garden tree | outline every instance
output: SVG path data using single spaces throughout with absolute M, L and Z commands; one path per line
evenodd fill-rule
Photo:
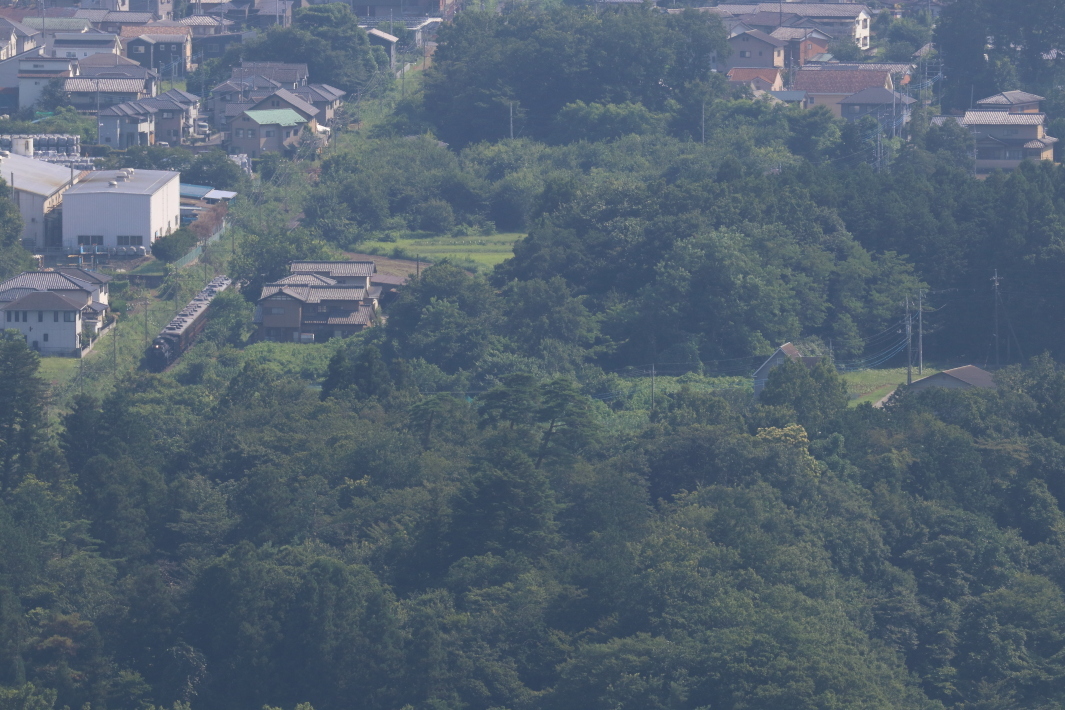
M 590 348 L 596 343 L 599 328 L 597 320 L 585 305 L 585 298 L 569 295 L 570 287 L 563 278 L 557 276 L 549 280 L 533 279 L 526 281 L 514 281 L 507 286 L 503 293 L 505 318 L 503 325 L 505 334 L 526 352 L 539 354 L 546 359 L 553 359 L 559 370 L 574 366 L 588 354 Z
M 0 279 L 5 279 L 32 267 L 31 255 L 22 247 L 21 240 L 23 221 L 18 208 L 10 198 L 11 193 L 6 182 L 0 179 Z
M 187 227 L 182 227 L 168 235 L 158 238 L 152 242 L 152 255 L 159 260 L 167 263 L 171 263 L 185 257 L 193 248 L 197 246 L 198 240 L 195 234 Z
M 0 372 L 6 373 L 0 384 L 0 492 L 8 493 L 18 485 L 23 478 L 36 472 L 37 458 L 46 444 L 44 437 L 45 430 L 44 407 L 46 392 L 45 382 L 38 376 L 40 357 L 28 347 L 20 334 L 8 332 L 0 334 Z
M 262 286 L 286 275 L 288 271 L 288 264 L 293 261 L 321 258 L 327 258 L 330 253 L 324 243 L 314 237 L 309 231 L 297 228 L 289 230 L 277 222 L 269 223 L 265 222 L 259 225 L 248 225 L 250 233 L 244 234 L 237 244 L 237 256 L 231 263 L 231 278 L 247 280 L 248 284 L 244 289 L 244 294 L 252 294 L 253 298 L 261 292 Z
M 190 150 L 180 147 L 165 147 L 154 145 L 148 146 L 132 146 L 121 152 L 116 151 L 101 161 L 103 166 L 109 169 L 115 169 L 126 168 L 175 171 L 183 173 L 182 182 L 194 182 L 183 175 L 197 158 Z
M 656 134 L 663 131 L 665 127 L 665 116 L 651 112 L 640 103 L 611 104 L 585 103 L 579 100 L 561 108 L 555 118 L 556 126 L 554 130 L 555 140 L 561 143 L 568 143 L 583 140 L 605 140 L 616 139 L 626 135 Z
M 217 189 L 235 191 L 247 191 L 249 184 L 248 177 L 240 167 L 221 150 L 213 150 L 198 155 L 192 160 L 186 169 L 182 171 L 182 181 L 202 185 L 210 186 Z
M 327 377 L 323 384 L 321 396 L 323 400 L 335 393 L 351 390 L 356 390 L 361 397 L 387 398 L 393 391 L 394 387 L 392 378 L 378 348 L 371 343 L 360 348 L 352 347 L 342 347 L 336 351 L 330 361 Z
M 359 27 L 357 17 L 347 5 L 340 2 L 299 8 L 294 12 L 292 27 L 272 27 L 258 38 L 243 45 L 242 58 L 254 61 L 278 61 L 307 64 L 309 72 L 315 82 L 330 84 L 352 94 L 368 88 L 372 80 L 390 84 L 387 74 L 388 58 L 382 50 L 371 45 L 364 30 Z
M 780 417 L 785 421 L 793 421 L 799 424 L 813 437 L 822 437 L 841 426 L 841 418 L 849 400 L 845 383 L 838 373 L 833 363 L 827 358 L 822 358 L 810 367 L 801 360 L 788 359 L 770 371 L 766 384 L 759 398 L 759 404 L 767 409 L 767 416 L 771 419 Z

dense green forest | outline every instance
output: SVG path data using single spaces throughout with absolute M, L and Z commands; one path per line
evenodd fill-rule
M 357 134 L 340 131 L 326 155 L 263 160 L 251 181 L 221 155 L 152 148 L 109 157 L 107 165 L 180 169 L 189 180 L 240 190 L 231 212 L 236 239 L 223 267 L 245 288 L 220 295 L 201 341 L 165 374 L 120 373 L 90 394 L 49 390 L 38 357 L 13 337 L 0 340 L 0 710 L 346 710 L 778 710 L 782 708 L 1044 709 L 1065 705 L 1065 368 L 1065 334 L 1057 318 L 1065 299 L 1065 171 L 1038 163 L 979 181 L 971 175 L 972 138 L 957 126 L 929 127 L 922 111 L 904 140 L 883 140 L 889 160 L 870 166 L 875 129 L 758 100 L 701 69 L 710 53 L 724 51 L 721 23 L 708 14 L 511 7 L 504 14 L 467 12 L 441 30 L 433 66 L 410 92 L 383 96 L 396 110 Z M 250 343 L 252 300 L 294 258 L 334 257 L 373 238 L 488 235 L 502 229 L 526 234 L 503 265 L 477 274 L 446 261 L 422 269 L 387 309 L 385 323 L 353 338 L 312 345 Z M 902 392 L 884 408 L 852 407 L 836 365 L 866 362 L 897 337 L 906 298 L 923 294 L 928 359 L 986 362 L 991 356 L 992 273 L 1002 276 L 999 310 L 1011 365 L 996 371 L 997 390 Z M 292 61 L 310 48 L 352 88 L 369 86 L 379 65 L 343 5 L 300 9 L 295 27 L 271 31 Z M 776 368 L 757 402 L 746 376 L 781 341 L 798 340 L 836 358 Z M 0 277 L 26 267 L 17 209 L 0 195 Z M 654 392 L 634 375 L 649 362 L 676 365 Z M 896 44 L 916 43 L 901 24 L 883 31 Z M 268 42 L 248 45 L 249 56 L 267 59 Z M 954 27 L 956 1 L 935 31 Z

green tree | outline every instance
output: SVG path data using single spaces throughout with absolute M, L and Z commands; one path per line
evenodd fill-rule
M 37 458 L 42 452 L 44 428 L 46 424 L 44 417 L 46 387 L 44 382 L 38 375 L 40 357 L 27 347 L 24 338 L 10 331 L 0 334 L 0 371 L 6 374 L 0 380 L 0 491 L 8 492 L 15 488 L 22 479 L 35 471 Z

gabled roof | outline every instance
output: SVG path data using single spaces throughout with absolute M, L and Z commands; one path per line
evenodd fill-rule
M 795 72 L 792 82 L 792 88 L 796 90 L 803 90 L 813 94 L 839 94 L 850 95 L 867 88 L 880 87 L 886 87 L 890 79 L 890 73 L 885 71 L 829 71 L 804 68 Z
M 872 87 L 858 92 L 842 100 L 840 104 L 874 104 L 878 105 L 885 104 L 889 105 L 893 104 L 906 105 L 916 103 L 916 99 L 881 87 Z
M 911 74 L 915 67 L 913 63 L 851 63 L 829 62 L 830 63 L 820 64 L 814 67 L 810 67 L 809 70 L 832 71 L 885 71 L 894 74 Z
M 242 69 L 245 74 L 257 74 L 266 78 L 285 84 L 297 84 L 304 83 L 310 74 L 306 64 L 300 63 L 265 62 L 256 62 L 244 61 L 240 66 L 231 69 L 231 79 L 239 79 Z
M 376 266 L 374 261 L 295 261 L 290 264 L 290 273 L 316 273 L 325 274 L 331 277 L 368 277 L 376 273 Z
M 806 91 L 787 90 L 782 91 L 770 91 L 769 93 L 776 98 L 785 102 L 800 102 L 808 100 L 808 95 Z
M 77 311 L 84 307 L 84 305 L 62 295 L 48 291 L 33 291 L 25 294 L 15 300 L 0 305 L 0 310 L 50 310 Z
M 791 24 L 801 19 L 800 16 L 789 11 L 783 13 L 775 10 L 771 12 L 763 11 L 755 11 L 748 14 L 741 14 L 738 19 L 744 24 L 754 26 L 775 26 L 779 24 Z
M 307 273 L 302 273 L 298 274 L 291 274 L 274 282 L 275 284 L 294 285 L 336 285 L 337 281 L 328 277 L 319 274 Z
M 302 97 L 311 103 L 316 101 L 331 102 L 338 100 L 347 94 L 346 92 L 335 87 L 325 84 L 309 84 L 289 90 L 295 94 Z
M 0 17 L 0 26 L 10 28 L 16 36 L 28 37 L 32 37 L 41 33 L 23 23 L 7 18 Z
M 54 269 L 55 271 L 69 277 L 93 284 L 105 284 L 111 281 L 112 277 L 106 274 L 92 270 L 74 267 L 62 267 Z
M 57 32 L 54 37 L 53 45 L 91 45 L 110 46 L 115 44 L 118 40 L 118 36 L 113 34 L 93 32 Z
M 755 79 L 761 79 L 772 85 L 780 78 L 780 72 L 779 68 L 759 67 L 750 68 L 746 67 L 736 67 L 728 71 L 727 77 L 729 80 L 739 82 L 749 82 Z
M 115 11 L 87 9 L 80 9 L 75 12 L 75 17 L 81 19 L 86 19 L 94 23 L 101 23 L 105 22 L 118 23 L 136 23 L 145 24 L 154 20 L 154 14 L 147 12 Z
M 70 93 L 93 93 L 97 91 L 111 93 L 142 93 L 145 89 L 144 80 L 135 78 L 88 78 L 72 77 L 64 79 L 63 91 Z
M 33 271 L 29 272 L 23 272 L 0 283 L 0 292 L 15 288 L 30 289 L 41 291 L 63 291 L 78 290 L 85 291 L 87 295 L 97 289 L 91 283 L 57 271 Z
M 318 115 L 320 111 L 302 98 L 286 89 L 282 88 L 277 90 L 271 94 L 256 103 L 257 106 L 275 97 L 290 104 L 293 109 L 302 114 L 306 114 L 309 119 Z
M 250 109 L 243 111 L 243 114 L 259 125 L 275 125 L 287 127 L 301 125 L 306 123 L 306 119 L 294 110 L 289 108 L 283 109 L 259 110 Z
M 1018 90 L 1011 90 L 994 95 L 980 100 L 976 102 L 977 106 L 989 105 L 1006 106 L 1039 102 L 1046 100 L 1042 96 Z
M 232 24 L 231 21 L 213 17 L 206 15 L 194 15 L 177 20 L 181 26 L 215 26 Z
M 737 34 L 730 38 L 730 41 L 739 37 L 748 36 L 775 47 L 782 47 L 786 46 L 786 42 L 771 36 L 760 30 L 754 29 Z
M 200 100 L 201 98 L 189 92 L 174 88 L 167 91 L 160 95 L 159 98 L 167 98 L 180 104 L 189 105 L 196 105 Z
M 1013 125 L 1020 126 L 1041 125 L 1045 123 L 1046 113 L 1010 113 L 1005 111 L 985 110 L 970 110 L 965 113 L 963 121 L 966 126 L 994 125 Z
M 816 28 L 798 27 L 778 27 L 770 33 L 771 36 L 781 40 L 803 40 L 812 35 L 819 35 L 825 39 L 832 39 L 832 36 Z
M 182 33 L 161 33 L 154 32 L 140 34 L 136 36 L 128 38 L 128 42 L 134 42 L 141 41 L 153 44 L 157 43 L 161 43 L 165 44 L 170 43 L 185 42 L 191 40 L 191 35 Z M 157 29 L 170 29 L 168 28 L 154 28 Z
M 133 38 L 140 37 L 144 35 L 177 35 L 191 37 L 191 29 L 184 26 L 171 26 L 155 24 L 140 26 L 129 26 L 121 28 L 121 38 Z
M 103 117 L 115 116 L 134 117 L 138 117 L 147 116 L 156 113 L 159 109 L 157 106 L 145 103 L 141 101 L 134 101 L 117 104 L 100 111 L 99 115 Z
M 10 154 L 4 157 L 0 157 L 0 175 L 18 190 L 43 196 L 50 197 L 69 184 L 71 177 L 71 172 L 69 168 L 14 154 Z
M 925 380 L 931 380 L 935 378 L 949 377 L 960 381 L 972 387 L 988 389 L 993 389 L 997 388 L 991 373 L 973 365 L 968 365 L 946 370 L 942 372 L 914 382 L 915 385 Z
M 91 23 L 87 20 L 78 18 L 68 17 L 48 17 L 44 18 L 36 17 L 26 17 L 22 20 L 22 24 L 36 30 L 61 31 L 72 31 L 79 32 L 87 30 L 91 27 Z
M 139 67 L 140 65 L 135 61 L 122 56 L 111 53 L 97 53 L 78 60 L 79 67 L 83 68 L 90 67 Z

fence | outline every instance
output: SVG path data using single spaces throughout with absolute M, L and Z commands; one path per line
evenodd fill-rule
M 206 245 L 201 243 L 196 246 L 188 254 L 173 262 L 173 266 L 178 269 L 186 267 L 203 254 Z M 215 242 L 223 236 L 226 230 L 226 222 L 224 219 L 218 230 L 207 239 L 205 243 Z

